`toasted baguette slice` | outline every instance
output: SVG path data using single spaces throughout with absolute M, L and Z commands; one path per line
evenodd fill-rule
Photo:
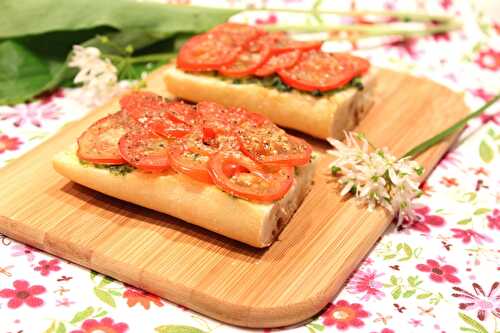
M 53 165 L 57 172 L 75 182 L 103 193 L 126 201 L 170 215 L 228 237 L 246 243 L 255 247 L 267 247 L 273 242 L 279 233 L 288 222 L 303 200 L 310 189 L 315 167 L 315 159 L 306 166 L 296 168 L 294 184 L 285 197 L 278 201 L 267 204 L 260 204 L 233 197 L 212 185 L 207 185 L 191 179 L 184 175 L 173 172 L 159 175 L 146 173 L 136 170 L 124 175 L 115 175 L 104 169 L 82 164 L 76 156 L 76 145 L 59 153 L 53 158 Z
M 282 92 L 253 83 L 235 84 L 230 81 L 211 76 L 187 73 L 172 65 L 164 71 L 167 90 L 176 96 L 193 102 L 206 101 L 212 101 L 226 106 L 243 107 L 250 111 L 260 113 L 266 116 L 278 125 L 297 130 L 322 139 L 329 137 L 339 138 L 343 137 L 343 131 L 353 129 L 364 116 L 373 104 L 372 97 L 376 79 L 376 69 L 372 68 L 362 79 L 364 89 L 360 91 L 355 88 L 351 88 L 329 95 L 318 97 L 296 91 L 288 92 Z

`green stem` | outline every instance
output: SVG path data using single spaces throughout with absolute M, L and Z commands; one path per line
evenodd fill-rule
M 126 60 L 129 64 L 139 63 L 154 62 L 166 60 L 168 60 L 174 57 L 176 53 L 158 53 L 156 54 L 150 54 L 141 56 L 131 57 L 124 57 L 116 55 L 110 54 L 103 54 L 103 57 L 109 58 L 110 60 L 114 62 L 118 62 Z
M 409 26 L 405 28 L 406 23 L 396 24 L 353 25 L 334 25 L 322 24 L 305 26 L 307 25 L 282 25 L 278 24 L 274 25 L 263 25 L 263 28 L 268 31 L 283 31 L 281 30 L 300 32 L 323 32 L 344 31 L 359 34 L 359 37 L 369 37 L 393 35 L 398 35 L 407 38 L 411 37 L 424 36 L 456 30 L 461 28 L 461 23 L 454 21 L 450 21 L 450 22 L 433 26 L 424 26 L 419 29 Z M 353 36 L 347 36 L 347 38 L 351 38 Z
M 490 106 L 500 99 L 500 94 L 498 94 L 480 108 L 467 116 L 463 118 L 451 126 L 429 139 L 409 150 L 403 157 L 411 157 L 413 158 L 446 138 L 464 127 L 467 122 L 471 119 L 479 116 L 485 112 Z
M 372 11 L 368 10 L 364 11 L 348 11 L 326 10 L 319 10 L 315 8 L 309 10 L 285 8 L 256 8 L 254 9 L 242 9 L 246 12 L 278 12 L 299 13 L 315 15 L 332 14 L 334 15 L 358 17 L 367 16 L 394 17 L 404 21 L 423 22 L 429 22 L 433 21 L 438 22 L 448 22 L 453 20 L 454 18 L 450 16 L 440 15 L 431 15 L 423 13 L 396 11 Z

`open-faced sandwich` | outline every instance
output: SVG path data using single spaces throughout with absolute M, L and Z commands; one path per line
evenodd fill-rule
M 351 129 L 358 124 L 372 104 L 372 94 L 375 84 L 375 71 L 365 59 L 344 53 L 328 53 L 321 51 L 322 42 L 301 42 L 290 39 L 285 32 L 267 33 L 253 26 L 233 23 L 227 23 L 218 26 L 206 33 L 193 37 L 183 45 L 174 64 L 166 70 L 165 79 L 167 90 L 176 96 L 191 101 L 214 101 L 227 107 L 236 106 L 243 107 L 250 111 L 262 114 L 278 125 L 298 130 L 320 138 L 333 137 L 338 138 L 342 136 L 343 131 Z
M 192 105 L 177 101 L 168 101 L 157 95 L 147 92 L 136 91 L 123 96 L 120 101 L 121 110 L 97 121 L 88 128 L 71 148 L 56 155 L 53 161 L 55 169 L 61 174 L 78 183 L 117 198 L 168 214 L 223 235 L 257 247 L 269 246 L 289 220 L 304 198 L 310 188 L 314 171 L 314 159 L 310 145 L 303 140 L 289 135 L 270 121 L 267 117 L 238 108 L 227 108 L 212 102 L 202 102 Z

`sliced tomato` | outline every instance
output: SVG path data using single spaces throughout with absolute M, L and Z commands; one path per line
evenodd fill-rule
M 223 66 L 219 69 L 219 73 L 225 76 L 230 77 L 243 77 L 248 76 L 252 74 L 264 63 L 268 60 L 271 55 L 271 49 L 269 45 L 265 43 L 259 43 L 257 39 L 256 41 L 251 41 L 239 54 L 236 59 L 233 63 L 229 65 Z
M 183 137 L 188 134 L 189 134 L 191 130 L 191 126 L 185 124 L 181 122 L 172 121 L 171 119 L 167 118 L 157 118 L 157 119 L 150 121 L 148 125 L 148 128 L 158 135 L 167 139 L 175 139 Z
M 184 174 L 198 181 L 210 184 L 213 183 L 208 171 L 207 163 L 210 156 L 191 151 L 181 144 L 176 144 L 171 146 L 169 152 L 169 156 L 171 167 L 176 171 Z
M 314 90 L 325 91 L 332 90 L 343 86 L 352 80 L 355 76 L 359 75 L 359 70 L 353 68 L 352 63 L 348 63 L 344 54 L 340 57 L 334 53 L 327 53 L 315 50 L 303 52 L 297 64 L 290 68 L 278 70 L 278 73 L 283 82 L 294 88 L 305 91 L 316 91 Z
M 121 108 L 125 115 L 141 123 L 143 123 L 145 119 L 144 117 L 145 113 L 148 113 L 164 110 L 168 102 L 161 96 L 150 92 L 136 90 L 138 91 L 133 91 L 121 97 L 119 104 L 120 103 Z
M 229 65 L 236 60 L 236 58 L 242 49 L 236 45 L 232 37 L 220 32 L 212 32 L 195 36 L 188 40 L 180 49 L 177 59 L 177 67 L 187 71 L 209 71 L 216 70 L 225 65 Z
M 77 155 L 79 159 L 92 163 L 114 165 L 125 164 L 126 162 L 121 156 L 118 149 L 118 143 L 120 139 L 127 131 L 127 126 L 121 111 L 107 116 L 99 120 L 90 126 L 78 139 L 78 146 Z
M 266 76 L 274 74 L 277 70 L 289 68 L 296 64 L 300 57 L 301 51 L 299 50 L 294 50 L 286 52 L 277 54 L 272 56 L 261 66 L 256 70 L 253 74 L 257 76 Z
M 355 72 L 355 76 L 359 76 L 364 74 L 369 70 L 370 66 L 370 64 L 368 60 L 360 57 L 355 56 L 351 54 L 343 53 L 334 53 L 335 57 L 342 63 L 347 67 L 348 67 L 353 71 Z
M 181 122 L 189 125 L 193 125 L 197 122 L 198 118 L 198 113 L 195 108 L 191 105 L 180 101 L 175 101 L 167 103 L 165 111 L 168 111 L 168 115 L 174 122 Z
M 236 44 L 242 46 L 266 33 L 257 27 L 245 24 L 228 22 L 228 23 L 221 24 L 213 28 L 210 32 L 221 33 L 231 36 Z
M 269 124 L 265 126 L 244 126 L 238 133 L 238 138 L 240 142 L 240 148 L 242 152 L 256 162 L 268 165 L 284 165 L 293 166 L 304 165 L 310 162 L 312 152 L 312 148 L 306 141 L 287 134 L 286 132 L 274 125 Z
M 271 47 L 272 53 L 275 54 L 297 50 L 303 51 L 314 50 L 318 50 L 321 48 L 323 41 L 300 41 L 294 40 L 289 37 L 287 33 L 283 32 L 273 32 L 266 35 L 267 41 Z
M 168 150 L 169 142 L 165 139 L 153 133 L 142 130 L 136 130 L 125 134 L 119 141 L 118 145 L 120 154 L 128 163 L 137 168 L 149 172 L 161 172 L 167 170 L 169 166 Z
M 221 151 L 211 156 L 208 162 L 209 172 L 215 185 L 224 191 L 230 194 L 246 200 L 261 202 L 271 202 L 283 198 L 293 184 L 293 167 L 286 166 L 278 168 L 269 169 L 257 163 L 240 153 Z

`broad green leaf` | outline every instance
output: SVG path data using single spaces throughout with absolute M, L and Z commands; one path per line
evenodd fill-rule
M 91 316 L 94 311 L 94 308 L 90 306 L 85 309 L 75 314 L 75 315 L 71 321 L 70 322 L 71 324 L 75 324 L 86 319 Z
M 116 304 L 113 298 L 113 296 L 106 291 L 96 288 L 94 288 L 94 294 L 103 302 L 113 307 L 116 307 Z
M 91 0 L 56 1 L 50 0 L 23 0 L 21 1 L 0 1 L 0 10 L 2 17 L 0 24 L 0 38 L 9 38 L 43 33 L 52 31 L 71 30 L 79 30 L 105 26 L 115 28 L 119 30 L 145 30 L 165 33 L 194 32 L 202 32 L 226 20 L 240 10 L 171 5 L 149 2 L 140 2 L 132 0 L 115 0 L 111 1 Z
M 485 163 L 489 163 L 493 160 L 494 154 L 494 152 L 490 145 L 485 141 L 481 141 L 479 148 L 479 153 L 481 158 Z
M 397 277 L 394 275 L 393 274 L 390 278 L 390 281 L 392 285 L 397 285 L 398 283 Z
M 39 57 L 27 47 L 18 41 L 8 41 L 0 42 L 0 104 L 14 103 L 23 101 L 25 95 L 35 95 L 42 91 L 47 82 L 52 78 L 48 62 Z
M 387 260 L 395 258 L 397 256 L 394 254 L 388 254 L 390 255 L 386 255 L 382 258 L 385 260 Z
M 402 291 L 401 286 L 400 288 L 399 286 L 395 288 L 391 293 L 392 297 L 396 300 L 397 299 L 401 296 Z
M 402 258 L 401 258 L 397 261 L 406 261 L 411 259 L 413 252 L 411 248 L 407 243 L 403 243 L 402 245 L 402 249 L 403 249 L 406 256 Z
M 64 324 L 65 323 L 60 322 L 57 328 L 56 333 L 66 333 L 66 328 Z
M 470 317 L 464 313 L 459 313 L 459 317 L 466 323 L 474 329 L 478 331 L 478 333 L 488 333 L 485 327 L 478 322 L 474 319 Z
M 468 224 L 472 222 L 472 219 L 470 218 L 465 218 L 467 219 L 463 219 L 457 222 L 458 225 L 464 225 Z
M 475 210 L 473 214 L 475 215 L 479 215 L 487 213 L 492 210 L 488 208 L 479 208 Z
M 159 333 L 205 333 L 204 331 L 199 329 L 195 327 L 182 325 L 165 325 L 154 328 L 156 329 L 154 330 Z
M 432 297 L 432 293 L 425 293 L 417 295 L 417 299 L 425 299 L 430 297 L 431 295 Z

